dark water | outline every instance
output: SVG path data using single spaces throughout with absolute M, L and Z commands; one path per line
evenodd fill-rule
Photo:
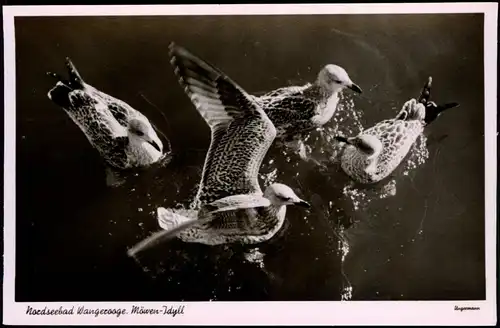
M 221 300 L 338 300 L 342 297 L 355 300 L 406 300 L 485 299 L 484 245 L 484 156 L 483 15 L 325 15 L 319 16 L 206 17 L 16 18 L 17 130 L 17 196 L 16 301 Z M 457 101 L 462 105 L 440 117 L 426 131 L 411 160 L 422 162 L 413 169 L 406 162 L 395 176 L 371 191 L 353 186 L 334 163 L 328 164 L 328 132 L 318 133 L 305 142 L 323 165 L 300 159 L 295 153 L 275 145 L 266 158 L 262 171 L 265 178 L 273 177 L 297 190 L 298 194 L 315 204 L 309 212 L 289 207 L 286 224 L 277 237 L 259 249 L 265 254 L 264 269 L 241 258 L 241 250 L 214 248 L 171 241 L 135 260 L 125 257 L 126 249 L 158 229 L 154 214 L 157 207 L 187 206 L 196 189 L 210 137 L 209 130 L 175 80 L 166 50 L 173 40 L 219 67 L 252 94 L 287 85 L 313 81 L 322 65 L 333 63 L 343 66 L 364 91 L 361 97 L 344 92 L 340 112 L 328 127 L 354 132 L 397 114 L 404 102 L 417 95 L 429 75 L 434 77 L 433 98 L 438 102 Z M 107 188 L 103 164 L 75 124 L 45 96 L 55 81 L 44 75 L 46 71 L 64 72 L 64 58 L 69 55 L 88 83 L 144 112 L 170 139 L 174 154 L 171 164 L 130 177 L 121 188 Z

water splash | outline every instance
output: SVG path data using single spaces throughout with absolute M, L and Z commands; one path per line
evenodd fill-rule
M 335 237 L 336 245 L 334 252 L 340 257 L 340 269 L 342 280 L 340 291 L 341 300 L 344 301 L 351 299 L 353 287 L 344 271 L 344 265 L 346 257 L 349 253 L 350 247 L 349 241 L 346 235 L 346 230 L 340 220 L 336 221 L 331 220 L 332 216 L 338 218 L 338 214 L 339 210 L 336 206 L 333 201 L 325 203 L 320 195 L 316 194 L 311 198 L 311 202 L 318 218 L 318 224 L 324 224 L 324 228 L 332 231 Z M 329 235 L 328 240 L 332 240 Z
M 351 285 L 347 285 L 349 286 L 345 286 L 341 292 L 341 301 L 347 301 L 351 299 L 352 297 L 352 293 L 353 289 Z
M 356 135 L 363 131 L 363 126 L 361 122 L 363 111 L 356 109 L 354 99 L 352 95 L 348 93 L 340 93 L 338 107 L 332 119 L 325 125 L 311 132 L 303 138 L 304 148 L 299 150 L 298 153 L 303 160 L 315 163 L 319 166 L 326 166 L 337 160 L 342 147 L 333 139 L 337 134 L 346 135 Z
M 346 198 L 350 199 L 352 203 L 353 207 L 355 211 L 359 210 L 360 208 L 364 208 L 371 200 L 372 199 L 367 196 L 366 192 L 355 187 L 354 187 L 353 183 L 348 185 L 344 186 L 342 192 Z
M 270 153 L 271 160 L 264 162 L 261 168 L 261 172 L 272 172 L 277 169 L 280 175 L 281 175 L 285 168 L 294 170 L 289 172 L 296 176 L 300 175 L 300 167 L 310 164 L 307 169 L 317 169 L 323 172 L 329 171 L 329 166 L 337 161 L 341 150 L 341 145 L 333 139 L 338 134 L 357 134 L 362 131 L 362 126 L 361 122 L 362 114 L 362 110 L 356 110 L 353 96 L 348 93 L 340 93 L 338 107 L 332 119 L 325 125 L 295 138 L 291 141 L 276 140 L 274 150 Z
M 267 186 L 272 184 L 276 182 L 277 180 L 278 174 L 278 170 L 277 168 L 273 168 L 268 172 L 259 174 L 260 177 L 263 181 L 263 185 Z M 272 161 L 269 161 L 270 165 L 272 165 Z
M 254 264 L 265 273 L 268 278 L 272 281 L 279 282 L 281 281 L 281 279 L 267 269 L 265 266 L 264 260 L 265 254 L 261 252 L 259 248 L 253 248 L 243 253 L 243 258 L 248 262 Z
M 361 187 L 357 186 L 353 183 L 348 184 L 343 188 L 342 192 L 345 197 L 350 200 L 352 204 L 355 211 L 361 210 L 365 210 L 368 205 L 372 201 L 376 199 L 382 199 L 395 196 L 397 191 L 396 186 L 396 179 L 392 179 L 388 180 L 384 183 L 376 186 L 377 187 Z
M 344 271 L 344 267 L 345 259 L 350 249 L 348 241 L 344 233 L 345 231 L 344 227 L 340 225 L 337 230 L 338 237 L 338 248 L 340 252 L 341 256 L 341 273 L 343 278 L 343 282 L 341 292 L 341 301 L 347 301 L 352 298 L 352 294 L 353 288 L 348 278 Z
M 422 165 L 428 160 L 429 156 L 429 151 L 427 147 L 427 136 L 422 133 L 417 139 L 414 144 L 407 159 L 403 164 L 403 175 L 408 176 L 410 172 Z

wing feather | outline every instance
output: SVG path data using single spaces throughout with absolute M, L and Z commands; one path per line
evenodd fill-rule
M 211 129 L 211 143 L 206 157 L 198 196 L 200 201 L 208 203 L 221 198 L 233 195 L 253 193 L 261 193 L 258 181 L 258 173 L 261 163 L 276 135 L 275 127 L 257 102 L 232 80 L 217 68 L 193 55 L 186 50 L 172 43 L 170 49 L 171 62 L 175 69 L 179 82 L 199 112 Z

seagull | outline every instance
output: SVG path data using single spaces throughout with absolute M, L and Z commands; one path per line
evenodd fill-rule
M 445 110 L 459 106 L 456 102 L 439 105 L 430 100 L 430 92 L 432 84 L 432 77 L 429 77 L 418 100 L 414 99 L 408 100 L 395 118 L 382 121 L 370 128 L 363 131 L 354 137 L 335 136 L 336 140 L 345 144 L 341 154 L 341 166 L 344 172 L 357 182 L 364 184 L 369 184 L 379 182 L 391 174 L 399 165 L 409 152 L 414 143 L 424 130 L 424 128 L 439 117 Z
M 289 140 L 301 133 L 307 132 L 324 125 L 330 120 L 336 111 L 339 98 L 339 94 L 343 89 L 348 88 L 358 93 L 362 93 L 362 89 L 355 83 L 351 79 L 345 69 L 337 65 L 332 64 L 328 64 L 321 69 L 314 83 L 307 83 L 301 86 L 289 86 L 280 88 L 266 93 L 260 96 L 252 95 L 248 96 L 260 105 L 269 118 L 273 123 L 277 131 L 277 138 Z
M 355 83 L 351 79 L 345 69 L 337 65 L 332 64 L 328 64 L 321 69 L 314 83 L 308 83 L 302 86 L 294 86 L 284 87 L 277 89 L 255 98 L 255 99 L 262 107 L 277 129 L 277 138 L 288 140 L 292 139 L 299 134 L 313 130 L 322 126 L 330 120 L 336 111 L 339 99 L 339 94 L 343 89 L 348 88 L 357 93 L 362 93 L 362 89 Z
M 184 242 L 218 245 L 235 243 L 254 244 L 269 240 L 278 232 L 284 223 L 287 205 L 296 205 L 308 208 L 310 204 L 298 197 L 290 187 L 280 183 L 271 184 L 262 192 L 258 180 L 258 173 L 264 157 L 276 136 L 276 129 L 259 104 L 253 98 L 221 71 L 191 54 L 187 50 L 172 43 L 169 47 L 171 62 L 181 85 L 211 129 L 211 141 L 206 157 L 197 196 L 199 203 L 199 210 L 180 211 L 160 207 L 157 211 L 159 225 L 164 230 L 153 235 L 128 251 L 129 257 L 161 240 L 177 237 Z
M 115 98 L 100 91 L 85 82 L 70 59 L 66 57 L 66 64 L 69 75 L 69 80 L 62 79 L 57 73 L 47 72 L 49 76 L 55 77 L 58 81 L 54 87 L 48 92 L 48 98 L 63 109 L 73 121 L 83 132 L 91 144 L 100 154 L 110 169 L 121 170 L 137 167 L 145 167 L 160 161 L 169 152 L 163 153 L 163 144 L 149 120 L 141 113 L 123 101 Z

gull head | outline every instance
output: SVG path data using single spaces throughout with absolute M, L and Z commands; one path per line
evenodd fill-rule
M 362 89 L 356 84 L 351 80 L 348 74 L 345 69 L 337 65 L 332 64 L 328 64 L 320 71 L 318 75 L 317 82 L 320 86 L 327 90 L 331 92 L 336 92 L 341 90 L 347 87 L 348 88 L 358 93 L 362 93 Z
M 138 118 L 130 119 L 127 130 L 129 138 L 132 142 L 136 142 L 141 143 L 145 142 L 151 145 L 156 150 L 161 153 L 163 148 L 163 145 L 150 123 L 146 120 Z
M 382 150 L 383 146 L 380 140 L 376 137 L 372 135 L 362 134 L 355 137 L 347 138 L 340 136 L 335 137 L 336 140 L 354 146 L 358 151 L 364 155 L 369 159 L 375 158 L 379 155 Z
M 278 183 L 274 183 L 267 187 L 264 193 L 264 197 L 270 200 L 271 203 L 276 206 L 295 205 L 307 208 L 310 208 L 310 204 L 307 202 L 299 198 L 291 188 L 283 184 Z

